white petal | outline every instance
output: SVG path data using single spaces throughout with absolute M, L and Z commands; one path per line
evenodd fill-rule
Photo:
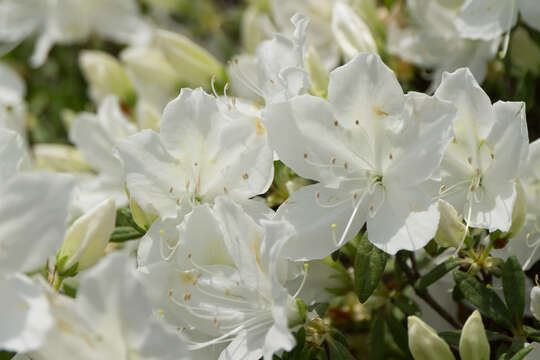
M 524 21 L 530 26 L 540 32 L 540 6 L 536 0 L 516 0 L 519 1 L 520 14 Z
M 376 246 L 382 250 L 392 255 L 401 250 L 407 250 L 412 251 L 417 250 L 425 246 L 435 236 L 439 221 L 439 213 L 434 202 L 420 191 L 413 188 L 405 188 L 401 189 L 390 186 L 386 186 L 386 198 L 380 207 L 373 218 L 368 218 L 367 224 L 368 236 L 369 240 Z
M 22 275 L 13 275 L 6 278 L 0 276 L 0 286 L 2 293 L 1 305 L 3 309 L 2 314 L 2 325 L 0 328 L 0 348 L 7 350 L 24 353 L 35 349 L 42 345 L 46 340 L 46 335 L 53 325 L 54 321 L 49 309 L 48 301 L 41 288 L 38 284 L 33 283 L 30 279 Z
M 29 158 L 23 140 L 16 132 L 9 130 L 0 128 L 0 186 L 5 183 L 19 171 L 30 166 L 29 163 Z
M 119 155 L 124 165 L 127 186 L 131 195 L 145 211 L 166 217 L 176 217 L 176 203 L 175 192 L 183 192 L 186 185 L 182 181 L 185 177 L 177 163 L 161 142 L 159 135 L 150 130 L 144 130 L 139 133 L 118 142 L 117 147 Z M 172 186 L 174 192 L 169 192 Z
M 295 227 L 297 234 L 286 243 L 283 249 L 283 255 L 293 260 L 307 260 L 324 258 L 338 248 L 337 244 L 340 239 L 353 212 L 353 199 L 350 193 L 343 191 L 323 187 L 320 183 L 304 187 L 294 193 L 279 207 L 276 215 L 278 219 L 285 219 Z M 345 241 L 349 240 L 355 236 L 364 224 L 367 214 L 367 202 L 361 204 L 346 236 Z M 324 208 L 318 203 L 327 204 Z M 319 192 L 319 199 L 315 196 Z
M 0 205 L 0 272 L 32 271 L 42 267 L 45 263 L 48 256 L 54 255 L 61 245 L 64 236 L 67 214 L 73 186 L 73 180 L 71 176 L 41 172 L 15 175 L 10 181 L 0 188 L 0 197 L 2 201 Z
M 467 0 L 462 6 L 457 19 L 457 27 L 461 35 L 467 38 L 489 40 L 493 39 L 508 31 L 516 23 L 517 19 L 518 7 L 517 0 Z

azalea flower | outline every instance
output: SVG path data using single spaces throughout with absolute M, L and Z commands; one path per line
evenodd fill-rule
M 41 66 L 45 61 L 49 51 L 55 43 L 70 44 L 84 41 L 93 31 L 108 39 L 122 43 L 144 43 L 149 41 L 150 35 L 150 27 L 139 14 L 138 5 L 134 0 L 117 0 L 113 1 L 103 0 L 4 0 L 0 5 L 0 40 L 12 43 L 18 43 L 33 34 L 37 34 L 37 42 L 32 56 L 30 60 L 33 66 Z
M 264 193 L 271 183 L 273 175 L 272 152 L 267 143 L 266 131 L 259 119 L 240 112 L 234 102 L 227 104 L 218 99 L 207 94 L 200 88 L 195 90 L 183 89 L 178 97 L 167 105 L 163 114 L 160 133 L 149 130 L 144 130 L 118 142 L 118 154 L 124 165 L 126 183 L 130 194 L 144 211 L 166 218 L 177 217 L 177 207 L 182 215 L 189 212 L 194 205 L 213 201 L 217 195 L 228 194 L 237 200 L 246 200 L 256 195 Z
M 465 0 L 459 10 L 457 21 L 457 27 L 461 36 L 473 39 L 491 40 L 508 32 L 516 24 L 519 13 L 525 23 L 535 29 L 540 31 L 540 6 L 536 0 Z
M 76 300 L 44 289 L 54 320 L 53 326 L 47 334 L 46 341 L 37 349 L 28 353 L 29 358 L 40 360 L 66 359 L 75 356 L 79 359 L 106 359 L 163 360 L 190 359 L 185 344 L 176 332 L 168 329 L 156 318 L 152 314 L 150 304 L 144 288 L 137 277 L 134 263 L 128 259 L 125 253 L 117 253 L 108 256 L 91 269 L 81 275 Z
M 110 95 L 103 100 L 96 114 L 85 112 L 79 113 L 73 120 L 70 130 L 70 139 L 76 146 L 90 166 L 97 172 L 98 176 L 83 176 L 79 184 L 77 195 L 74 206 L 80 212 L 85 212 L 107 198 L 113 198 L 119 208 L 128 204 L 124 189 L 122 163 L 112 152 L 116 142 L 137 132 L 137 128 L 123 112 L 116 96 Z
M 219 359 L 272 359 L 272 355 L 280 350 L 291 350 L 295 343 L 289 327 L 301 321 L 294 296 L 289 295 L 282 284 L 287 278 L 287 265 L 280 257 L 282 243 L 291 235 L 292 229 L 287 223 L 266 221 L 261 225 L 227 196 L 216 197 L 214 208 L 205 203 L 195 208 L 177 228 L 168 224 L 155 222 L 141 243 L 139 253 L 147 255 L 144 269 L 146 280 L 154 289 L 153 298 L 158 312 L 167 322 L 180 329 L 190 340 L 190 349 L 196 350 L 219 344 L 228 344 L 221 354 Z
M 453 138 L 446 151 L 441 166 L 439 186 L 439 195 L 461 212 L 468 226 L 488 229 L 491 232 L 497 230 L 508 231 L 512 221 L 512 211 L 516 197 L 515 180 L 526 157 L 528 146 L 528 136 L 525 118 L 525 104 L 521 102 L 498 102 L 492 105 L 488 96 L 480 87 L 468 69 L 460 69 L 450 74 L 444 73 L 441 84 L 434 95 L 438 98 L 452 102 L 458 110 L 457 117 L 453 124 Z
M 462 67 L 468 67 L 480 84 L 487 74 L 487 62 L 496 56 L 500 41 L 500 36 L 495 36 L 487 41 L 465 39 L 460 35 L 456 24 L 459 7 L 453 3 L 440 0 L 408 0 L 407 5 L 413 20 L 413 24 L 403 29 L 393 24 L 389 29 L 388 44 L 388 51 L 408 61 L 425 68 L 433 69 L 432 80 L 432 90 L 436 88 L 440 82 L 443 71 L 453 71 Z
M 455 114 L 454 108 L 446 102 L 418 93 L 404 94 L 392 71 L 384 65 L 377 55 L 362 53 L 345 65 L 331 72 L 329 86 L 328 101 L 309 95 L 298 96 L 287 102 L 268 106 L 264 114 L 264 120 L 269 132 L 270 141 L 282 161 L 302 177 L 319 181 L 318 184 L 307 186 L 294 193 L 278 210 L 277 215 L 291 222 L 296 228 L 297 234 L 286 246 L 284 252 L 293 259 L 309 259 L 325 257 L 356 235 L 366 221 L 370 242 L 392 255 L 400 249 L 414 250 L 424 246 L 435 234 L 440 216 L 433 201 L 418 186 L 430 178 L 438 168 L 444 150 L 450 139 L 450 126 Z

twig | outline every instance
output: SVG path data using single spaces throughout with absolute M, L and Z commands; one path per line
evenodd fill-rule
M 403 253 L 398 253 L 396 256 L 396 261 L 397 263 L 403 271 L 408 281 L 411 285 L 417 295 L 422 299 L 434 310 L 443 318 L 455 328 L 457 329 L 461 329 L 461 325 L 458 321 L 454 319 L 452 315 L 445 310 L 441 305 L 439 305 L 426 289 L 418 290 L 414 285 L 417 279 L 420 278 L 420 274 L 416 271 L 411 270 L 407 264 Z M 415 264 L 414 260 L 412 258 L 411 261 Z

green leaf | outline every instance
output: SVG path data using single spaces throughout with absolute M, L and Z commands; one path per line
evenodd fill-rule
M 372 328 L 370 334 L 370 347 L 369 358 L 375 360 L 385 360 L 385 355 L 384 351 L 385 347 L 385 325 L 383 313 L 379 313 L 373 322 Z
M 329 339 L 325 342 L 327 343 L 330 355 L 329 359 L 332 360 L 355 360 L 355 359 L 349 351 L 347 347 L 347 346 L 340 342 L 332 339 Z
M 391 314 L 386 314 L 385 319 L 389 330 L 392 335 L 392 337 L 399 348 L 406 354 L 408 358 L 412 359 L 412 355 L 410 352 L 408 342 L 408 335 L 407 328 Z
M 408 315 L 412 315 L 421 316 L 421 312 L 419 307 L 418 306 L 414 301 L 407 297 L 403 296 L 397 296 L 399 297 L 395 298 L 393 302 L 395 306 L 399 308 L 404 314 Z
M 540 342 L 540 330 L 538 330 L 528 326 L 523 326 L 523 329 L 527 335 L 527 337 L 536 342 Z
M 137 230 L 130 226 L 118 226 L 120 227 L 116 227 L 111 236 L 109 240 L 111 242 L 123 242 L 131 240 L 140 238 L 140 237 L 144 236 L 144 232 L 137 231 Z
M 459 289 L 462 292 L 466 299 L 476 306 L 484 313 L 500 325 L 511 329 L 512 325 L 511 316 L 509 311 L 503 302 L 492 289 L 488 288 L 474 277 L 466 274 L 460 271 L 456 271 L 454 274 L 454 278 Z
M 0 350 L 0 360 L 9 360 L 13 358 L 16 354 L 11 352 L 3 351 Z
M 449 259 L 434 268 L 429 272 L 416 281 L 415 286 L 416 290 L 422 290 L 434 283 L 456 267 L 460 264 L 460 261 L 456 259 Z
M 508 258 L 503 267 L 502 281 L 505 300 L 508 307 L 513 318 L 513 323 L 518 327 L 520 326 L 523 316 L 525 304 L 525 275 L 519 262 L 515 255 Z
M 354 267 L 355 282 L 354 285 L 355 291 L 361 303 L 365 302 L 377 287 L 381 279 L 384 272 L 388 256 L 386 253 L 372 245 L 369 241 L 366 233 L 359 242 L 355 258 Z

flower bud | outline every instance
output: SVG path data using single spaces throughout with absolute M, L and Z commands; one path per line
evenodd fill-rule
M 527 200 L 524 188 L 519 179 L 517 179 L 515 183 L 516 194 L 516 198 L 514 204 L 512 214 L 512 221 L 511 226 L 508 232 L 505 236 L 511 238 L 515 236 L 520 232 L 524 225 L 527 213 Z
M 159 49 L 153 48 L 132 47 L 123 51 L 120 55 L 123 64 L 127 72 L 131 77 L 140 97 L 151 103 L 161 111 L 170 100 L 177 96 L 183 83 L 187 82 L 182 78 L 183 70 L 173 68 L 165 56 Z
M 358 53 L 363 52 L 377 53 L 377 46 L 369 28 L 366 24 L 348 5 L 343 2 L 337 2 L 333 9 L 332 24 L 332 30 L 338 44 L 346 58 L 350 59 Z
M 145 212 L 137 203 L 134 198 L 130 197 L 130 200 L 129 204 L 133 219 L 138 226 L 143 229 L 149 229 L 152 223 L 156 220 L 158 216 Z
M 419 318 L 415 316 L 408 316 L 408 324 L 409 346 L 414 359 L 417 360 L 432 360 L 435 353 L 437 360 L 455 360 L 455 359 L 447 343 L 437 335 L 434 329 L 425 323 Z
M 476 309 L 468 318 L 463 327 L 459 344 L 459 352 L 462 360 L 490 360 L 490 347 L 480 313 Z
M 156 43 L 173 67 L 185 75 L 185 79 L 189 82 L 191 86 L 200 86 L 209 87 L 211 78 L 215 75 L 218 88 L 220 84 L 224 85 L 226 81 L 226 71 L 220 62 L 206 50 L 183 35 L 159 29 L 156 33 Z
M 531 38 L 528 32 L 523 27 L 518 27 L 516 30 L 512 31 L 512 39 L 510 45 L 511 50 L 510 54 L 513 65 L 515 65 L 536 75 L 540 72 L 540 47 Z
M 536 319 L 540 321 L 540 287 L 536 286 L 531 290 L 530 299 L 530 308 L 531 312 Z
M 98 51 L 92 51 L 86 50 L 81 52 L 79 59 L 79 63 L 84 76 L 90 85 L 90 97 L 96 102 L 101 102 L 108 94 L 116 94 L 122 101 L 132 105 L 135 101 L 136 97 L 136 92 L 130 79 L 118 61 L 112 56 L 104 52 Z
M 242 19 L 241 32 L 243 47 L 246 52 L 251 54 L 255 53 L 257 46 L 264 40 L 271 38 L 272 34 L 276 32 L 276 30 L 267 14 L 262 12 L 256 6 L 249 6 L 244 12 Z
M 64 242 L 58 256 L 59 259 L 67 257 L 65 264 L 62 269 L 66 270 L 78 263 L 77 271 L 83 270 L 93 265 L 103 256 L 110 237 L 115 227 L 116 215 L 116 209 L 114 200 L 107 199 L 96 206 L 76 220 L 67 231 L 64 240 Z
M 70 145 L 56 144 L 36 144 L 33 148 L 35 164 L 36 167 L 49 169 L 58 172 L 90 172 L 91 168 L 84 159 L 78 149 Z
M 312 84 L 311 91 L 314 95 L 325 98 L 328 93 L 329 73 L 316 50 L 311 46 L 306 53 L 304 63 L 304 65 L 309 74 Z
M 457 212 L 453 206 L 444 200 L 437 200 L 437 207 L 440 213 L 440 218 L 437 232 L 435 236 L 435 240 L 440 247 L 458 247 L 460 244 L 465 232 L 466 227 L 460 220 Z

